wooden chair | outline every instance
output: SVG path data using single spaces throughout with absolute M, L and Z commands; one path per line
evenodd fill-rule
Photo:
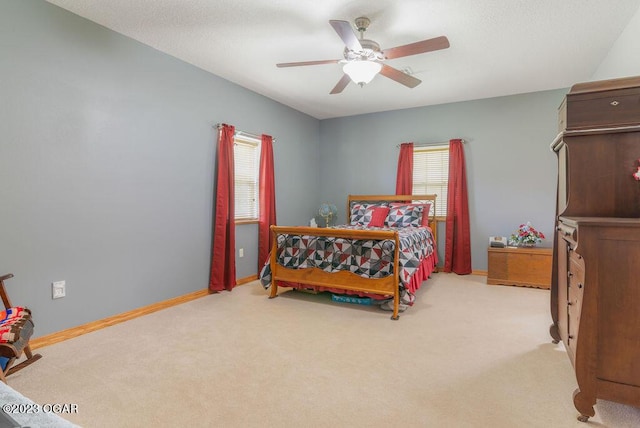
M 33 354 L 29 346 L 29 340 L 32 335 L 34 326 L 31 316 L 30 310 L 24 307 L 17 307 L 12 305 L 6 292 L 5 288 L 4 281 L 13 277 L 13 273 L 0 276 L 0 295 L 5 307 L 5 311 L 0 311 L 0 345 L 0 376 L 0 380 L 6 383 L 6 376 L 16 372 L 29 365 L 41 358 L 40 354 Z M 15 361 L 21 357 L 24 352 L 26 359 L 20 363 L 14 366 Z

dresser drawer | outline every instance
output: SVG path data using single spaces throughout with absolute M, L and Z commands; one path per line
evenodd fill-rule
M 640 124 L 640 78 L 626 78 L 607 81 L 578 84 L 573 86 L 559 110 L 559 126 L 564 126 L 566 130 L 576 130 L 628 126 Z
M 569 265 L 568 269 L 569 269 L 570 276 L 580 276 L 582 282 L 584 278 L 584 261 L 581 255 L 577 253 L 571 249 L 569 252 Z
M 567 320 L 568 324 L 567 329 L 567 343 L 574 356 L 575 354 L 578 341 L 581 312 L 583 300 L 583 294 L 585 271 L 585 267 L 583 258 L 573 250 L 569 250 L 567 277 Z
M 607 94 L 600 97 L 592 97 L 594 96 L 579 98 L 577 94 L 574 99 L 569 98 L 566 102 L 574 107 L 566 113 L 566 130 L 572 130 L 605 127 L 626 126 L 640 124 L 640 93 L 629 93 L 629 91 L 618 91 L 621 93 L 615 94 Z
M 572 353 L 572 361 L 575 356 L 578 340 L 580 319 L 581 311 L 581 305 L 574 300 L 571 300 L 571 292 L 570 294 L 570 299 L 567 303 L 568 307 L 568 326 L 567 343 Z

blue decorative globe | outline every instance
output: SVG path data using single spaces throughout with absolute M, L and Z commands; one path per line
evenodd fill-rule
M 327 227 L 331 224 L 331 220 L 337 216 L 337 209 L 335 205 L 328 203 L 322 203 L 320 206 L 319 211 L 319 215 L 325 219 L 326 227 Z

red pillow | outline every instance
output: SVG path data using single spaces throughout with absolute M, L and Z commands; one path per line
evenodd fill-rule
M 431 205 L 430 203 L 425 203 L 426 204 L 423 204 L 424 208 L 423 210 L 422 221 L 421 225 L 427 227 L 429 226 L 429 222 Z
M 384 227 L 384 222 L 390 210 L 390 207 L 375 207 L 372 212 L 370 221 L 367 226 L 374 227 Z
M 417 203 L 413 204 L 397 203 L 391 203 L 390 205 L 392 208 L 400 206 L 424 206 L 423 210 L 421 222 L 421 226 L 424 227 L 429 227 L 429 223 L 430 213 L 431 204 L 429 203 Z

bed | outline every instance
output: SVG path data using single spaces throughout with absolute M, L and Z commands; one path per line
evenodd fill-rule
M 278 296 L 278 286 L 317 292 L 328 291 L 335 294 L 364 297 L 392 302 L 392 320 L 398 320 L 401 300 L 411 306 L 415 293 L 422 283 L 435 270 L 437 262 L 436 244 L 437 240 L 435 215 L 436 195 L 348 195 L 347 212 L 348 224 L 324 228 L 292 226 L 271 226 L 273 244 L 269 259 L 261 271 L 260 280 L 266 289 L 270 288 L 270 299 Z

